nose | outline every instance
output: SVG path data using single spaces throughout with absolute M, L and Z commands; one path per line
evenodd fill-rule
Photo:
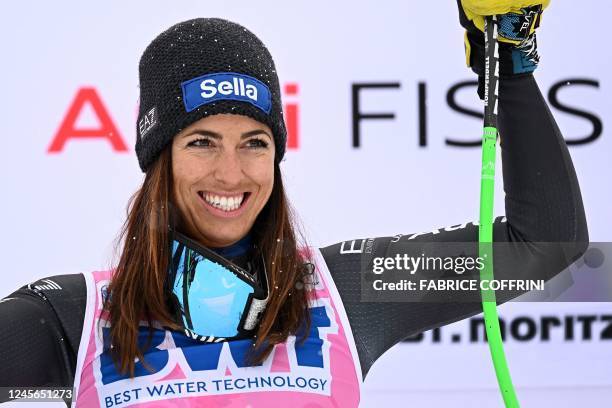
M 218 157 L 214 174 L 215 180 L 221 184 L 228 187 L 233 187 L 239 185 L 244 176 L 242 163 L 238 154 L 234 151 L 226 151 Z

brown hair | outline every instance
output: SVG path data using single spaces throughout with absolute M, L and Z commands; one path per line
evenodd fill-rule
M 149 345 L 138 347 L 138 327 L 141 320 L 148 321 L 150 343 L 154 321 L 170 329 L 179 329 L 168 308 L 168 293 L 165 284 L 170 257 L 169 226 L 174 218 L 173 191 L 171 159 L 171 146 L 167 146 L 147 172 L 142 186 L 129 200 L 126 219 L 118 238 L 117 249 L 122 245 L 118 262 L 109 285 L 105 308 L 109 313 L 112 355 L 119 371 L 134 376 L 135 357 L 144 362 L 143 352 Z M 286 341 L 288 336 L 303 330 L 301 340 L 305 339 L 310 330 L 310 316 L 308 312 L 308 294 L 302 282 L 306 269 L 303 257 L 299 253 L 293 214 L 286 196 L 279 166 L 275 163 L 273 188 L 270 198 L 255 222 L 252 232 L 255 244 L 261 249 L 268 274 L 270 298 L 256 334 L 253 350 L 247 358 L 253 364 L 261 363 L 270 353 L 274 345 Z

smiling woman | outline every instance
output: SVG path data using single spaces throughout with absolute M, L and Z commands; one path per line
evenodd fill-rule
M 226 247 L 235 243 L 248 234 L 271 194 L 274 182 L 274 141 L 271 130 L 266 126 L 248 117 L 228 114 L 220 114 L 199 120 L 178 134 L 172 145 L 172 162 L 175 202 L 181 215 L 181 226 L 190 236 L 210 247 Z
M 306 247 L 299 236 L 284 188 L 281 167 L 286 141 L 279 82 L 271 55 L 257 36 L 238 24 L 221 19 L 201 18 L 178 23 L 153 40 L 140 59 L 140 106 L 135 154 L 145 175 L 141 188 L 132 196 L 118 247 L 118 263 L 111 270 L 51 277 L 25 286 L 0 303 L 0 386 L 73 386 L 78 407 L 159 407 L 174 406 L 274 407 L 283 406 L 358 407 L 361 384 L 375 360 L 403 338 L 474 315 L 480 311 L 478 292 L 444 302 L 361 302 L 361 281 L 376 272 L 373 259 L 405 259 L 423 256 L 419 246 L 434 243 L 436 256 L 477 258 L 478 225 L 467 223 L 426 233 L 351 240 L 319 249 Z M 530 72 L 517 75 L 510 73 L 501 79 L 499 112 L 507 212 L 493 224 L 494 241 L 511 243 L 507 256 L 495 257 L 496 276 L 552 277 L 583 253 L 589 239 L 578 183 L 567 148 Z M 573 242 L 570 252 L 545 251 L 537 242 Z M 472 32 L 474 52 L 482 39 Z M 512 67 L 511 60 L 501 60 L 502 67 Z M 499 297 L 503 302 L 517 295 Z

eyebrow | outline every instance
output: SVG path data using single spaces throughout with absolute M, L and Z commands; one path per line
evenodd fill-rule
M 205 130 L 194 130 L 194 131 L 183 136 L 185 137 L 194 135 L 198 135 L 210 137 L 214 139 L 222 139 L 223 137 L 221 134 L 213 131 Z M 262 129 L 256 129 L 243 133 L 240 138 L 243 139 L 260 134 L 265 134 L 272 140 L 272 136 Z

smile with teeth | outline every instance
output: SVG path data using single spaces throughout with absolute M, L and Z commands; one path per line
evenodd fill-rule
M 201 194 L 205 201 L 212 206 L 223 211 L 229 212 L 239 209 L 247 193 L 243 193 L 232 196 L 220 196 L 209 192 L 205 192 Z

